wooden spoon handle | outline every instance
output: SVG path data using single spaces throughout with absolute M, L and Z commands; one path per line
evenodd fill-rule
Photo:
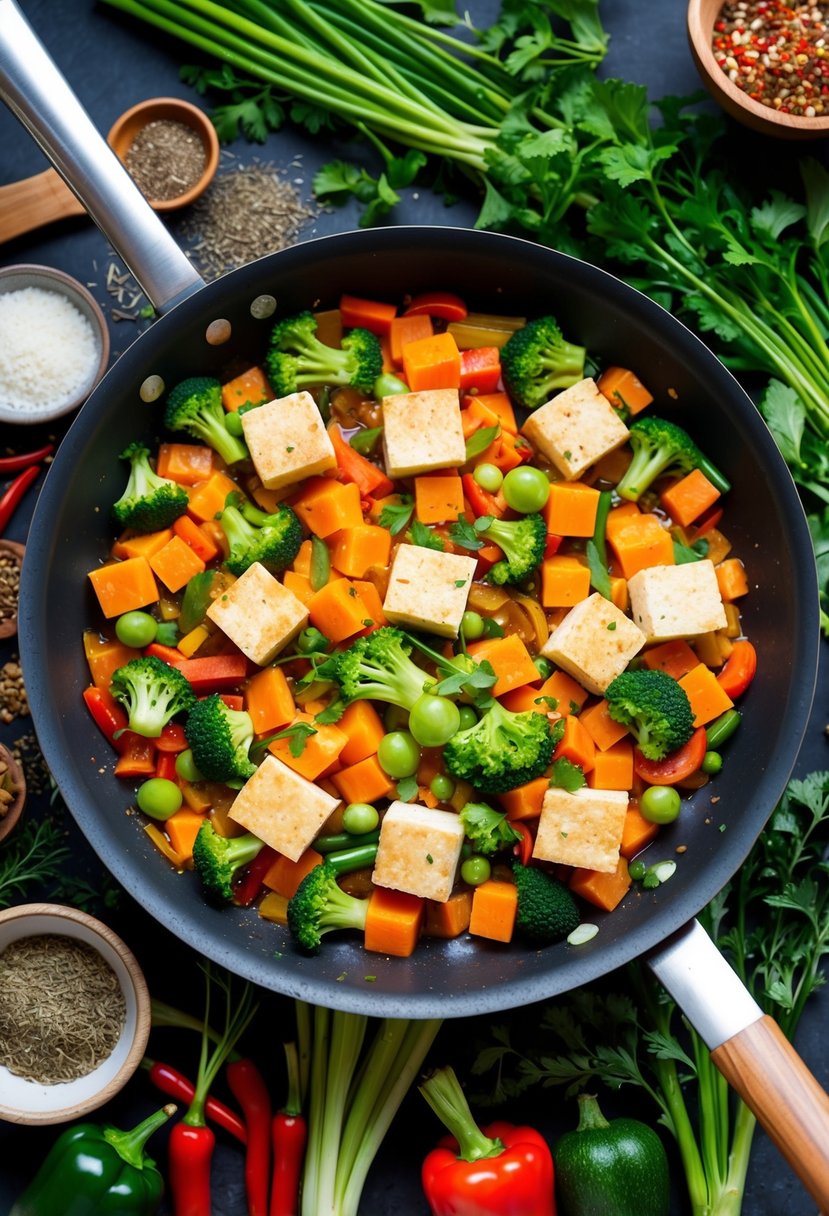
M 829 1097 L 808 1069 L 772 1018 L 764 1016 L 711 1051 L 711 1057 L 716 1066 L 756 1115 L 759 1121 L 823 1212 L 829 1211 Z
M 41 173 L 23 180 L 0 187 L 0 243 L 59 219 L 70 216 L 79 216 L 85 214 L 85 208 L 54 169 L 50 168 Z

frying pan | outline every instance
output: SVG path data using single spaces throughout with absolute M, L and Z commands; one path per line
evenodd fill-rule
M 752 402 L 700 341 L 657 305 L 596 267 L 510 237 L 456 229 L 390 228 L 318 239 L 261 259 L 205 286 L 97 133 L 12 0 L 0 0 L 0 94 L 32 132 L 120 252 L 163 317 L 120 357 L 84 406 L 62 444 L 42 490 L 30 532 L 21 590 L 21 651 L 32 713 L 44 754 L 77 822 L 108 868 L 140 903 L 193 948 L 265 987 L 323 1005 L 368 1014 L 422 1018 L 471 1015 L 530 1003 L 579 986 L 643 953 L 714 1052 L 717 1063 L 754 1108 L 821 1205 L 829 1209 L 829 1100 L 770 1021 L 759 1009 L 693 918 L 740 866 L 784 788 L 808 719 L 817 670 L 818 620 L 816 580 L 808 529 L 788 471 Z M 147 375 L 159 374 L 168 386 L 191 374 L 224 375 L 231 358 L 261 359 L 270 324 L 251 315 L 251 303 L 263 294 L 275 296 L 278 316 L 336 304 L 342 291 L 388 299 L 437 287 L 458 291 L 478 310 L 525 315 L 554 311 L 567 335 L 586 345 L 602 364 L 633 365 L 643 376 L 665 412 L 690 431 L 734 483 L 728 506 L 728 534 L 746 563 L 752 592 L 744 602 L 745 629 L 758 648 L 761 666 L 722 774 L 690 800 L 677 823 L 664 830 L 653 853 L 670 858 L 684 845 L 673 880 L 653 892 L 632 892 L 587 945 L 539 950 L 466 941 L 424 941 L 410 960 L 367 955 L 355 941 L 334 941 L 313 958 L 297 954 L 284 931 L 243 910 L 216 911 L 204 905 L 192 875 L 171 875 L 127 809 L 130 793 L 112 775 L 112 758 L 80 702 L 88 678 L 80 636 L 97 614 L 85 576 L 109 550 L 109 505 L 121 494 L 123 473 L 117 454 L 133 439 L 158 440 L 160 407 L 143 405 L 138 392 Z M 219 347 L 206 341 L 207 325 L 220 317 L 230 323 L 231 339 Z

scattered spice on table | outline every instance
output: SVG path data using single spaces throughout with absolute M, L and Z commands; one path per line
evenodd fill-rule
M 125 166 L 146 198 L 153 201 L 165 201 L 176 198 L 186 193 L 197 183 L 205 168 L 206 154 L 202 140 L 192 128 L 180 121 L 160 119 L 148 123 L 137 133 L 124 158 Z
M 0 405 L 7 410 L 33 411 L 40 405 L 51 408 L 70 402 L 80 396 L 91 383 L 99 360 L 99 351 L 92 325 L 70 299 L 60 292 L 34 287 L 25 287 L 0 294 Z
M 187 254 L 207 280 L 215 279 L 232 269 L 290 245 L 306 222 L 315 214 L 298 196 L 292 184 L 283 180 L 274 164 L 260 162 L 247 166 L 238 166 L 222 170 L 205 192 L 187 211 L 181 221 L 178 234 L 188 245 Z
M 33 731 L 25 734 L 14 740 L 11 749 L 14 757 L 22 768 L 28 791 L 32 796 L 43 794 L 53 788 L 52 778 L 36 736 Z
M 0 722 L 7 724 L 11 723 L 15 718 L 29 714 L 29 707 L 23 679 L 22 669 L 17 657 L 13 657 L 0 668 Z
M 796 116 L 815 117 L 825 112 L 829 95 L 829 46 L 826 41 L 827 25 L 822 8 L 812 3 L 793 4 L 778 0 L 729 0 L 723 6 L 714 25 L 712 48 L 717 62 L 732 82 L 754 100 L 767 107 Z
M 67 936 L 44 934 L 21 938 L 9 944 L 0 955 L 0 1061 L 13 1073 L 47 1085 L 86 1076 L 111 1054 L 121 1034 L 126 1014 L 125 998 L 115 973 L 98 951 L 86 943 Z

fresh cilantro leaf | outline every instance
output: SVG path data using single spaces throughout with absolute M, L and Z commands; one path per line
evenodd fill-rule
M 412 520 L 409 532 L 409 538 L 414 545 L 432 550 L 440 551 L 444 551 L 445 547 L 443 539 L 437 535 L 420 521 L 416 518 Z
M 341 700 L 335 699 L 325 709 L 314 715 L 314 720 L 321 725 L 335 723 L 340 720 L 346 708 L 346 704 Z
M 418 785 L 416 777 L 412 776 L 403 779 L 398 782 L 396 786 L 396 792 L 399 799 L 404 802 L 409 802 L 418 794 Z
M 406 188 L 414 182 L 419 172 L 427 163 L 427 157 L 423 152 L 415 149 L 409 149 L 403 157 L 388 157 L 386 161 L 386 176 L 390 187 L 395 190 Z
M 302 757 L 308 738 L 318 733 L 316 728 L 305 722 L 298 722 L 271 736 L 266 740 L 259 741 L 263 743 L 268 743 L 282 739 L 289 739 L 289 753 L 295 758 Z
M 485 541 L 481 539 L 474 525 L 470 524 L 464 515 L 460 514 L 457 519 L 449 528 L 449 536 L 454 544 L 465 549 L 475 551 L 484 547 Z
M 544 695 L 535 698 L 533 703 L 536 705 L 545 705 L 547 712 L 555 712 L 558 708 L 559 702 L 558 698 Z
M 771 380 L 759 402 L 760 410 L 786 463 L 793 466 L 801 464 L 801 447 L 806 420 L 805 405 L 792 388 L 778 380 Z
M 400 496 L 400 503 L 388 503 L 382 508 L 379 520 L 380 525 L 388 530 L 394 536 L 400 534 L 408 525 L 414 510 L 414 502 L 411 495 L 405 494 Z
M 498 621 L 491 617 L 484 617 L 484 637 L 504 637 L 504 630 Z
M 752 225 L 757 232 L 765 234 L 776 242 L 786 229 L 804 218 L 807 213 L 806 207 L 794 201 L 778 191 L 773 190 L 769 199 L 760 206 L 753 208 L 750 214 Z
M 561 756 L 552 763 L 551 775 L 549 785 L 553 787 L 561 788 L 569 792 L 574 792 L 580 789 L 585 785 L 586 781 L 583 769 L 579 765 L 572 762 L 567 757 Z
M 679 565 L 692 563 L 704 559 L 708 553 L 709 543 L 703 536 L 691 546 L 687 546 L 683 544 L 675 538 L 673 540 L 673 548 L 675 564 Z
M 808 231 L 816 249 L 820 250 L 829 235 L 829 174 L 821 163 L 812 156 L 800 160 L 800 170 L 806 194 Z
M 421 11 L 424 19 L 428 24 L 447 25 L 455 25 L 458 21 L 454 0 L 414 0 L 417 6 Z M 404 0 L 380 0 L 380 2 L 389 4 L 402 3 Z
M 485 451 L 500 434 L 501 430 L 500 423 L 494 426 L 480 428 L 474 432 L 466 443 L 465 452 L 465 460 L 468 461 Z

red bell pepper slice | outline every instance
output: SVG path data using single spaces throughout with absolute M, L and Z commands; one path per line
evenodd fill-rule
M 453 293 L 442 291 L 432 291 L 416 295 L 404 310 L 402 315 L 411 315 L 424 314 L 434 317 L 438 317 L 451 322 L 464 320 L 468 314 L 467 306 L 461 298 Z
M 348 482 L 352 482 L 358 486 L 361 499 L 374 498 L 382 498 L 392 493 L 394 489 L 393 483 L 380 468 L 354 449 L 343 437 L 337 424 L 332 424 L 328 429 L 334 448 L 337 462 L 342 479 Z
M 563 537 L 552 533 L 548 533 L 545 542 L 544 559 L 554 556 L 558 551 L 563 541 Z
M 488 394 L 496 391 L 501 375 L 500 353 L 498 347 L 481 347 L 461 351 L 460 389 L 465 392 L 475 388 L 480 394 Z
M 476 517 L 489 516 L 500 518 L 504 515 L 505 508 L 501 506 L 497 498 L 480 487 L 472 474 L 462 474 L 463 492 Z
M 178 664 L 179 670 L 186 677 L 197 694 L 202 694 L 225 691 L 237 687 L 247 675 L 247 659 L 241 652 L 232 654 L 209 656 L 184 660 Z
M 111 745 L 119 751 L 126 750 L 127 742 L 123 733 L 127 731 L 128 719 L 126 712 L 106 689 L 90 686 L 84 690 L 83 695 L 86 706 L 96 725 Z
M 738 640 L 734 644 L 728 657 L 717 677 L 717 681 L 730 698 L 734 700 L 744 693 L 756 674 L 757 664 L 756 650 L 752 643 L 747 640 Z
M 170 722 L 163 727 L 161 734 L 155 741 L 157 749 L 162 752 L 176 754 L 186 750 L 188 745 L 183 727 L 177 723 Z
M 340 298 L 339 307 L 342 324 L 346 328 L 363 328 L 381 337 L 389 333 L 392 319 L 397 315 L 397 306 L 395 305 L 344 294 Z
M 131 731 L 127 731 L 116 741 L 120 754 L 114 769 L 115 775 L 120 778 L 152 777 L 156 775 L 156 755 L 155 740 L 143 736 Z
M 184 660 L 184 656 L 177 648 L 168 646 L 160 643 L 154 642 L 145 647 L 143 652 L 145 656 L 158 658 L 164 662 L 179 668 Z
M 246 866 L 233 886 L 233 901 L 236 905 L 244 907 L 250 906 L 257 898 L 261 890 L 264 876 L 277 857 L 276 851 L 266 844 L 251 862 Z
M 670 753 L 658 761 L 650 760 L 644 756 L 638 748 L 634 748 L 634 772 L 649 785 L 673 785 L 688 778 L 701 767 L 707 748 L 706 733 L 704 727 L 698 727 L 684 746 Z

